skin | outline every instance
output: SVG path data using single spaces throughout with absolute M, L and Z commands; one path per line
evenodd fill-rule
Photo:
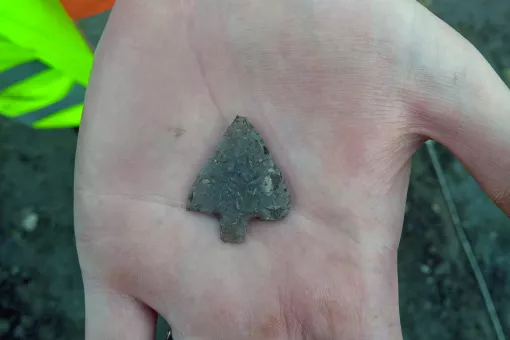
M 224 0 L 185 1 L 165 0 L 123 0 L 116 3 L 99 48 L 87 97 L 77 152 L 75 210 L 77 244 L 86 292 L 86 339 L 154 339 L 156 311 L 172 325 L 175 339 L 402 339 L 398 309 L 397 254 L 410 171 L 410 157 L 428 137 L 443 143 L 460 159 L 498 206 L 510 214 L 510 91 L 471 44 L 413 0 L 272 1 Z M 244 245 L 222 244 L 217 219 L 185 211 L 186 197 L 198 171 L 229 124 L 238 113 L 248 117 L 263 137 L 284 174 L 292 194 L 293 208 L 285 220 L 273 223 L 251 222 Z

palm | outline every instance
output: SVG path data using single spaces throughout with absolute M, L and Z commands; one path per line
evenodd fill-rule
M 191 9 L 167 4 L 165 19 L 151 9 L 132 4 L 113 12 L 110 24 L 132 32 L 121 39 L 109 38 L 117 33 L 113 26 L 106 34 L 95 71 L 87 101 L 87 115 L 82 126 L 77 173 L 77 238 L 85 282 L 95 282 L 137 299 L 156 310 L 170 321 L 175 331 L 183 336 L 212 339 L 279 338 L 286 334 L 323 339 L 332 336 L 354 337 L 359 328 L 348 325 L 371 323 L 369 332 L 379 332 L 389 324 L 388 336 L 399 336 L 396 282 L 396 255 L 409 172 L 408 160 L 422 138 L 412 128 L 413 91 L 420 91 L 410 70 L 418 47 L 407 42 L 405 13 L 422 10 L 414 4 L 398 1 L 399 7 L 387 9 L 377 1 L 326 2 L 313 8 L 288 0 L 277 4 L 243 4 L 220 1 L 203 2 Z M 233 117 L 237 114 L 248 116 L 264 138 L 289 185 L 294 200 L 290 215 L 279 223 L 251 221 L 245 245 L 222 245 L 216 219 L 185 211 L 184 206 L 192 181 Z M 367 315 L 345 306 L 376 305 Z M 373 319 L 380 316 L 381 330 Z M 137 27 L 146 29 L 141 37 Z M 154 19 L 144 22 L 144 14 Z M 421 68 L 430 62 L 423 58 Z

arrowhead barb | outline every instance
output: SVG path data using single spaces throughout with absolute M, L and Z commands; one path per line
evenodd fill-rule
M 245 117 L 237 116 L 227 130 L 216 148 L 214 155 L 208 160 L 199 173 L 192 187 L 187 204 L 187 210 L 218 216 L 220 220 L 220 237 L 223 242 L 230 243 L 243 243 L 249 218 L 256 217 L 262 220 L 280 220 L 286 216 L 290 208 L 290 194 L 287 188 L 280 170 L 275 164 L 264 142 L 259 134 Z

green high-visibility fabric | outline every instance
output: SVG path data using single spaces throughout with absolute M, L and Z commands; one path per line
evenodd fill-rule
M 19 65 L 36 60 L 48 65 L 49 69 L 17 82 L 5 89 L 0 90 L 0 114 L 13 118 L 32 112 L 59 101 L 63 98 L 75 83 L 87 86 L 93 60 L 93 53 L 63 8 L 58 0 L 16 0 L 16 1 L 0 1 L 0 89 L 2 84 L 2 78 L 1 73 Z M 81 117 L 82 105 L 75 105 L 56 112 L 34 123 L 33 126 L 41 128 L 78 126 Z

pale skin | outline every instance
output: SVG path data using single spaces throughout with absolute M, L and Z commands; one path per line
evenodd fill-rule
M 413 0 L 232 1 L 119 0 L 115 6 L 99 48 L 87 97 L 77 154 L 75 208 L 77 244 L 86 292 L 86 339 L 154 339 L 157 311 L 172 325 L 175 340 L 250 339 L 402 339 L 398 305 L 397 256 L 410 170 L 410 157 L 429 137 L 443 143 L 461 160 L 491 198 L 505 213 L 510 214 L 510 91 L 473 46 Z M 236 114 L 247 116 L 261 133 L 285 177 L 292 194 L 293 205 L 290 214 L 279 223 L 251 222 L 244 245 L 222 244 L 216 218 L 185 211 L 186 196 L 197 173 Z

